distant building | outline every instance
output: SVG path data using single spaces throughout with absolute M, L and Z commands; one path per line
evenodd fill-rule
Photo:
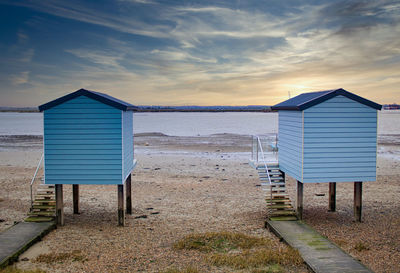
M 384 106 L 383 104 L 383 109 L 386 110 L 400 110 L 400 105 L 396 104 L 385 104 Z

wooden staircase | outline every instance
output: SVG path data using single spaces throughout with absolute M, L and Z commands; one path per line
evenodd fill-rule
M 55 189 L 54 185 L 50 185 L 40 184 L 37 189 L 37 193 L 33 201 L 31 209 L 27 216 L 30 216 L 24 220 L 27 222 L 44 222 L 53 221 L 55 218 L 55 208 L 56 204 L 55 197 Z
M 283 220 L 288 221 L 293 220 L 297 220 L 296 213 L 291 204 L 291 202 L 286 191 L 285 179 L 284 174 L 280 171 L 278 162 L 271 164 L 261 164 L 256 167 L 258 172 L 261 183 L 262 188 L 266 191 L 266 201 L 268 213 L 268 218 L 271 220 Z

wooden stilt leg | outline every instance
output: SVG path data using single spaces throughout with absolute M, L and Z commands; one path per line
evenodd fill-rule
M 74 184 L 72 187 L 73 191 L 73 213 L 75 214 L 79 214 L 79 186 L 78 184 Z
M 118 185 L 118 225 L 120 226 L 124 226 L 125 224 L 125 219 L 124 202 L 124 185 Z
M 131 185 L 131 174 L 127 177 L 126 184 L 126 213 L 128 214 L 132 214 L 132 208 Z
M 303 216 L 303 183 L 302 183 L 299 181 L 297 181 L 297 198 L 296 202 L 297 208 L 297 215 L 299 220 L 302 220 Z
M 362 214 L 362 182 L 354 182 L 354 213 L 355 219 L 356 221 L 361 222 Z
M 63 207 L 64 209 L 63 202 L 63 185 L 61 184 L 57 184 L 55 185 L 56 203 L 56 221 L 57 225 L 63 226 L 64 224 L 64 212 Z
M 336 183 L 334 182 L 330 182 L 329 185 L 329 210 L 330 212 L 334 212 L 336 209 Z

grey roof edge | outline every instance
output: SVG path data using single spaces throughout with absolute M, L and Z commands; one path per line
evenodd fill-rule
M 86 96 L 93 99 L 118 109 L 125 111 L 133 111 L 137 110 L 137 107 L 133 105 L 103 93 L 88 90 L 84 89 L 79 89 L 79 90 L 56 99 L 49 102 L 41 105 L 38 107 L 40 112 L 47 110 L 63 103 L 70 100 L 80 96 Z
M 360 103 L 380 111 L 382 109 L 382 105 L 378 104 L 374 102 L 354 94 L 347 91 L 342 88 L 338 89 L 314 92 L 311 93 L 326 92 L 320 96 L 312 99 L 308 101 L 302 103 L 298 105 L 277 106 L 282 103 L 280 103 L 274 106 L 271 106 L 271 110 L 283 110 L 302 111 L 313 106 L 323 102 L 338 95 L 342 95 Z

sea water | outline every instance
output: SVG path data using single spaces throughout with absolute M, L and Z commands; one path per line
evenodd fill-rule
M 278 113 L 248 112 L 159 112 L 155 113 L 151 112 L 147 113 L 134 113 L 134 133 L 152 133 L 156 132 L 174 136 L 194 136 L 227 133 L 245 135 L 259 135 L 264 134 L 277 133 L 278 129 Z M 0 114 L 0 135 L 43 135 L 43 113 L 24 113 L 6 112 Z M 380 111 L 378 118 L 378 134 L 400 134 L 400 111 Z

